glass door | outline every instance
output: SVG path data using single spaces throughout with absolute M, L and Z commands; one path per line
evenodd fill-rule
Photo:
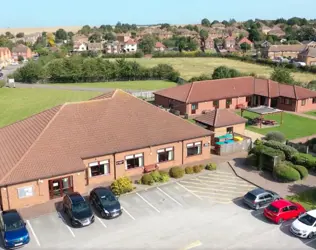
M 72 176 L 68 176 L 68 177 L 61 178 L 59 179 L 49 180 L 49 188 L 50 198 L 53 199 L 57 198 L 62 197 L 66 194 L 73 192 L 73 181 Z

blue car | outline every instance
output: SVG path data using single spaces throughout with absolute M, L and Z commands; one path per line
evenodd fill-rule
M 10 249 L 20 247 L 29 243 L 30 239 L 28 231 L 26 227 L 26 224 L 21 217 L 17 210 L 13 209 L 13 210 L 2 211 L 1 222 L 1 230 L 3 238 L 4 246 L 6 248 Z

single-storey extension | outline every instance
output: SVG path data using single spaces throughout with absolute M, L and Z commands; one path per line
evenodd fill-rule
M 74 191 L 85 193 L 92 187 L 104 183 L 108 183 L 122 176 L 133 176 L 142 174 L 145 166 L 157 164 L 161 170 L 210 158 L 210 144 L 212 132 L 189 122 L 120 90 L 117 90 L 87 101 L 74 103 L 69 103 L 49 109 L 26 119 L 0 129 L 0 198 L 2 209 L 21 208 L 38 204 L 60 197 L 67 193 Z
M 155 92 L 155 105 L 180 111 L 181 115 L 188 114 L 189 116 L 198 115 L 216 109 L 233 109 L 257 106 L 262 105 L 293 112 L 304 112 L 316 109 L 316 92 L 299 86 L 282 84 L 268 79 L 259 79 L 252 77 L 240 77 L 234 78 L 201 81 L 189 83 Z

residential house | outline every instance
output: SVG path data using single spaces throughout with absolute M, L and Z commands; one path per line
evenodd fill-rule
M 316 49 L 315 47 L 311 47 L 307 46 L 305 49 L 298 54 L 298 59 L 300 62 L 304 62 L 307 64 L 305 65 L 311 66 L 316 65 Z
M 187 114 L 190 116 L 203 114 L 204 112 L 211 111 L 215 109 L 234 109 L 242 107 L 255 106 L 263 105 L 284 110 L 296 112 L 303 112 L 316 109 L 316 92 L 302 87 L 282 84 L 266 79 L 259 79 L 252 77 L 241 77 L 215 80 L 210 80 L 194 82 L 162 90 L 155 92 L 155 104 L 168 108 L 179 110 L 182 115 Z
M 161 52 L 165 51 L 166 47 L 163 43 L 159 42 L 156 42 L 154 50 L 156 51 L 160 51 Z
M 0 129 L 0 202 L 3 210 L 27 207 L 63 197 L 68 192 L 88 193 L 94 186 L 108 184 L 123 176 L 140 176 L 148 166 L 157 166 L 162 170 L 185 164 L 195 164 L 196 162 L 210 159 L 210 144 L 212 132 L 181 119 L 172 114 L 119 90 L 104 94 L 88 101 L 69 103 L 55 107 Z
M 179 28 L 181 29 L 177 29 L 176 34 L 180 36 L 188 37 L 192 37 L 199 36 L 199 35 L 196 31 L 192 31 L 184 28 Z
M 229 36 L 225 38 L 224 41 L 224 48 L 227 49 L 235 48 L 236 44 L 236 38 L 232 36 Z
M 123 53 L 136 52 L 137 50 L 137 43 L 134 39 L 130 39 L 128 40 L 122 44 L 121 48 Z
M 171 31 L 163 30 L 159 28 L 155 30 L 151 33 L 155 36 L 158 37 L 159 40 L 167 39 L 172 38 L 173 34 Z
M 207 39 L 205 41 L 205 48 L 209 50 L 211 50 L 215 48 L 214 40 L 213 37 L 209 35 Z
M 284 31 L 278 26 L 275 26 L 266 34 L 275 36 L 280 37 L 284 37 L 286 35 Z
M 210 26 L 215 29 L 221 29 L 222 30 L 226 28 L 226 26 L 224 24 L 220 23 L 216 23 Z
M 305 49 L 306 45 L 302 44 L 296 44 L 294 45 L 272 45 L 268 47 L 262 48 L 261 53 L 262 53 L 262 57 L 267 58 L 273 59 L 279 57 L 286 57 L 297 58 L 298 54 L 303 50 Z
M 12 58 L 16 61 L 17 61 L 19 56 L 21 56 L 25 59 L 29 59 L 32 58 L 32 52 L 30 48 L 22 44 L 20 44 L 18 45 L 14 47 L 13 46 L 12 53 Z
M 263 34 L 267 35 L 267 34 L 273 29 L 269 27 L 262 23 L 259 24 L 261 24 L 261 28 L 260 29 Z
M 116 54 L 121 52 L 120 47 L 121 49 L 121 45 L 119 41 L 113 41 L 111 42 L 107 42 L 105 45 L 105 53 L 112 54 Z
M 103 44 L 101 43 L 87 43 L 87 49 L 88 51 L 101 52 L 103 51 Z
M 86 51 L 88 50 L 87 45 L 86 43 L 79 42 L 75 42 L 77 43 L 74 43 L 73 47 L 73 51 L 76 52 L 81 52 Z
M 75 34 L 72 38 L 73 42 L 76 43 L 87 43 L 89 42 L 89 38 L 87 36 L 80 34 Z
M 303 41 L 300 43 L 310 47 L 316 47 L 316 42 L 314 41 Z
M 11 63 L 12 59 L 11 50 L 10 52 L 9 48 L 5 47 L 0 47 L 0 69 L 4 67 L 5 67 Z
M 118 41 L 121 43 L 125 43 L 129 40 L 131 39 L 130 35 L 122 34 L 117 34 L 116 39 Z
M 247 38 L 246 37 L 242 38 L 238 43 L 238 47 L 239 46 L 244 43 L 245 43 L 251 46 L 252 49 L 253 45 L 253 42 L 252 42 Z

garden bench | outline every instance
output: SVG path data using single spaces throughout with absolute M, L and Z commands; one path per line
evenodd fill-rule
M 152 172 L 156 170 L 158 170 L 158 165 L 156 164 L 150 164 L 152 165 L 148 165 L 144 167 L 144 173 L 147 173 Z

